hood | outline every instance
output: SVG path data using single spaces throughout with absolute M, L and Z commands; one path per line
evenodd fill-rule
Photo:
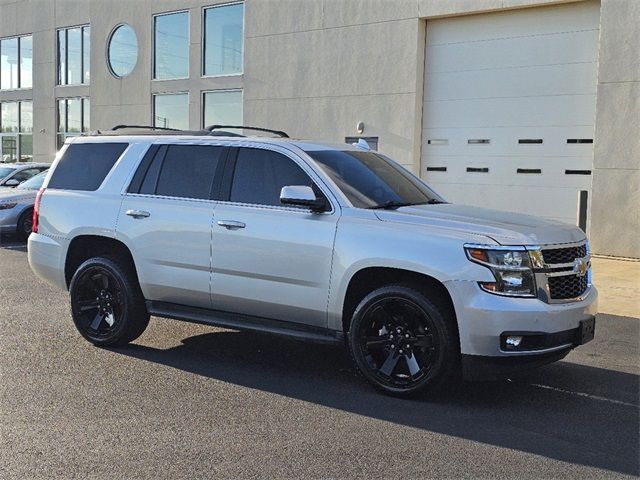
M 35 200 L 37 194 L 37 190 L 33 190 L 10 188 L 0 188 L 0 203 L 18 202 L 22 202 L 31 200 Z
M 392 222 L 409 223 L 448 229 L 486 236 L 503 245 L 538 245 L 568 243 L 581 241 L 585 239 L 585 235 L 581 230 L 574 226 L 556 221 L 528 215 L 494 210 L 465 205 L 449 204 L 436 204 L 402 207 L 396 210 L 376 210 L 376 214 L 380 220 Z

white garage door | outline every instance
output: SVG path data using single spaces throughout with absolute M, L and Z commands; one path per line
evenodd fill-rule
M 574 224 L 584 223 L 591 186 L 599 24 L 599 2 L 585 2 L 433 20 L 427 22 L 422 148 L 422 177 L 450 201 L 538 215 Z

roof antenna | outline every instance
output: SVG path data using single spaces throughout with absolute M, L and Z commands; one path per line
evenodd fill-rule
M 362 138 L 359 138 L 357 143 L 353 143 L 352 145 L 359 149 L 365 150 L 366 151 L 370 151 L 371 149 L 367 141 Z

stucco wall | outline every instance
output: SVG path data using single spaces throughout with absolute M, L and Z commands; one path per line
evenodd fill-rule
M 593 196 L 591 207 L 591 244 L 594 252 L 617 256 L 640 257 L 640 135 L 638 131 L 640 124 L 640 2 L 635 0 L 602 0 L 601 7 L 599 70 L 597 92 L 596 127 L 594 147 Z

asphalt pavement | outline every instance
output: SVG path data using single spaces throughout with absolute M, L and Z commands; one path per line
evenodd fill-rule
M 564 478 L 633 478 L 639 475 L 640 319 L 599 314 L 595 340 L 573 351 L 565 360 L 510 381 L 472 384 L 430 398 L 402 400 L 378 394 L 356 376 L 345 349 L 153 318 L 145 334 L 132 345 L 114 350 L 92 347 L 75 331 L 69 313 L 67 295 L 34 277 L 28 266 L 25 246 L 4 237 L 0 242 L 0 478 Z

